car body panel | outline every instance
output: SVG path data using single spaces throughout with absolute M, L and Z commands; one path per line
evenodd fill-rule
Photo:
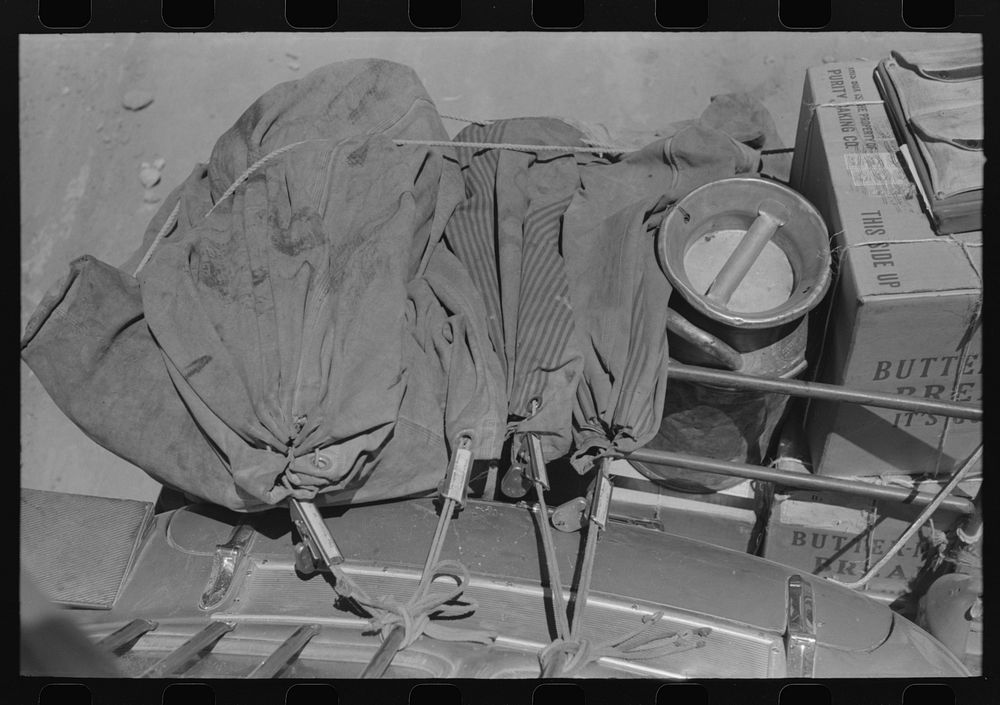
M 185 675 L 243 677 L 300 624 L 317 624 L 320 630 L 285 676 L 349 677 L 357 674 L 380 643 L 364 619 L 334 606 L 336 595 L 326 575 L 303 576 L 294 569 L 292 531 L 286 509 L 248 515 L 205 505 L 193 505 L 159 515 L 116 604 L 110 611 L 73 610 L 77 621 L 96 640 L 137 617 L 157 621 L 158 629 L 143 636 L 128 657 L 130 670 L 154 661 L 215 619 L 239 625 Z M 713 630 L 703 647 L 645 663 L 607 657 L 581 671 L 580 676 L 661 677 L 785 677 L 786 586 L 795 569 L 744 554 L 633 525 L 612 522 L 599 541 L 583 636 L 598 643 L 625 635 L 640 625 L 642 616 L 661 611 L 664 617 L 651 631 L 661 635 L 706 626 Z M 551 610 L 542 576 L 543 562 L 532 511 L 525 505 L 470 501 L 452 524 L 441 556 L 462 561 L 472 574 L 465 595 L 479 602 L 477 611 L 454 626 L 495 629 L 499 636 L 494 646 L 420 639 L 394 659 L 390 677 L 538 677 L 537 651 L 552 639 Z M 814 589 L 817 673 L 923 676 L 932 662 L 947 675 L 963 675 L 932 646 L 926 654 L 905 645 L 910 636 L 886 606 L 821 579 L 802 576 Z M 432 501 L 422 499 L 324 510 L 324 519 L 346 557 L 343 569 L 370 594 L 406 600 L 413 594 L 437 519 Z M 197 606 L 211 581 L 217 545 L 225 543 L 241 521 L 257 530 L 224 596 L 212 610 Z M 581 534 L 554 532 L 564 582 L 575 575 Z M 896 655 L 879 668 L 881 648 L 888 642 Z
M 785 600 L 787 579 L 797 571 L 741 552 L 716 547 L 642 527 L 612 522 L 600 541 L 593 574 L 592 590 L 670 605 L 738 621 L 762 630 L 783 632 L 786 620 Z M 524 506 L 473 501 L 452 524 L 442 554 L 462 561 L 474 574 L 536 582 L 541 581 L 542 556 L 531 514 Z M 429 499 L 353 507 L 327 515 L 327 524 L 348 560 L 363 563 L 421 567 L 437 518 Z M 872 649 L 888 636 L 892 614 L 858 593 L 838 589 L 825 581 L 815 581 L 817 641 L 848 649 Z M 170 533 L 174 543 L 207 553 L 228 537 L 235 515 L 193 508 L 182 510 L 171 522 Z M 271 558 L 289 558 L 291 537 L 281 530 L 285 516 L 246 517 L 262 532 L 254 544 L 254 555 Z M 562 576 L 573 576 L 580 551 L 580 534 L 556 532 L 554 536 Z M 204 536 L 195 545 L 189 536 Z

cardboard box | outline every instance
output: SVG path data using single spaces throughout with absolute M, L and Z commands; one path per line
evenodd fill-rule
M 820 210 L 833 236 L 835 275 L 826 310 L 817 309 L 812 319 L 822 334 L 816 380 L 859 389 L 970 403 L 982 402 L 980 312 L 982 287 L 981 232 L 938 237 L 932 229 L 911 180 L 900 161 L 896 140 L 873 79 L 875 62 L 827 64 L 807 71 L 790 183 Z M 809 408 L 806 427 L 814 469 L 819 474 L 838 476 L 890 474 L 936 475 L 951 473 L 981 442 L 981 423 L 846 404 L 813 401 Z
M 757 521 L 762 504 L 750 480 L 718 492 L 705 494 L 692 494 L 672 491 L 651 481 L 624 460 L 616 460 L 610 464 L 609 474 L 614 484 L 609 514 L 612 519 L 651 526 L 665 532 L 744 552 L 756 553 L 762 536 L 762 525 Z
M 774 495 L 764 542 L 763 557 L 815 574 L 847 582 L 857 580 L 888 551 L 922 510 L 919 506 L 888 502 L 834 492 L 807 490 L 784 490 Z M 872 596 L 890 601 L 906 594 L 916 587 L 914 581 L 934 547 L 935 531 L 944 532 L 952 528 L 961 517 L 953 511 L 939 510 L 862 589 Z M 860 481 L 901 484 L 929 494 L 935 494 L 946 480 L 913 481 L 905 475 L 892 478 L 856 478 Z M 978 490 L 980 478 L 961 482 L 954 494 L 971 498 Z

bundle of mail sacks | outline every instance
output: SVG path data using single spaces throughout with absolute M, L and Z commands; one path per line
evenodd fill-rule
M 540 435 L 547 460 L 566 457 L 583 473 L 607 450 L 630 451 L 649 441 L 660 427 L 667 376 L 666 304 L 672 291 L 654 252 L 657 227 L 671 204 L 702 183 L 759 169 L 759 148 L 777 144 L 772 119 L 758 102 L 744 95 L 720 96 L 699 119 L 679 124 L 645 146 L 619 155 L 575 150 L 588 145 L 587 127 L 552 118 L 522 118 L 469 126 L 448 146 L 412 143 L 449 141 L 433 102 L 411 68 L 382 60 L 355 60 L 330 65 L 265 92 L 218 140 L 207 164 L 197 165 L 152 219 L 139 250 L 120 268 L 84 255 L 39 306 L 25 330 L 21 355 L 62 410 L 90 437 L 172 489 L 240 511 L 261 511 L 292 497 L 328 504 L 357 503 L 430 493 L 437 487 L 460 438 L 467 438 L 476 459 L 499 460 L 507 438 L 530 430 Z M 557 145 L 564 151 L 461 146 L 461 142 Z

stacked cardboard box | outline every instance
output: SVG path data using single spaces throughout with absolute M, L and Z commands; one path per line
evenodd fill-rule
M 981 232 L 937 236 L 894 132 L 875 79 L 876 62 L 854 62 L 820 66 L 807 71 L 790 183 L 817 206 L 831 231 L 836 274 L 811 353 L 818 381 L 867 390 L 973 404 L 982 403 L 981 305 L 982 289 Z M 847 404 L 813 401 L 805 414 L 805 448 L 789 443 L 778 467 L 869 482 L 907 483 L 915 489 L 934 495 L 983 440 L 980 422 Z M 891 549 L 922 508 L 825 492 L 778 489 L 771 504 L 763 556 L 845 582 L 855 581 Z M 939 509 L 862 589 L 872 596 L 903 608 L 922 593 L 933 574 L 924 569 L 962 517 Z M 972 498 L 979 492 L 981 463 L 955 493 Z M 968 652 L 979 642 L 970 634 Z
M 922 510 L 921 506 L 889 502 L 835 492 L 778 488 L 771 500 L 763 554 L 766 558 L 844 582 L 856 581 L 892 547 Z M 895 555 L 862 589 L 873 597 L 890 602 L 912 592 L 927 560 L 962 516 L 955 512 L 940 508 Z M 934 495 L 947 481 L 939 479 L 914 479 L 904 475 L 880 477 L 856 477 L 861 482 L 902 486 L 915 492 Z M 776 467 L 791 472 L 809 472 L 807 462 L 792 452 L 778 459 Z M 982 478 L 973 478 L 960 483 L 954 495 L 971 499 L 979 490 Z
M 970 403 L 981 402 L 981 328 L 979 324 L 982 290 L 981 233 L 936 236 L 911 178 L 899 160 L 899 147 L 874 79 L 875 62 L 827 64 L 807 71 L 790 184 L 817 206 L 830 228 L 837 267 L 828 310 L 813 318 L 823 335 L 819 346 L 817 380 L 859 389 Z M 806 427 L 815 473 L 836 476 L 899 474 L 947 476 L 981 443 L 981 423 L 832 402 L 813 402 L 809 409 Z

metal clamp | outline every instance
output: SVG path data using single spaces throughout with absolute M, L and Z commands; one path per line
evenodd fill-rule
M 337 565 L 344 562 L 343 555 L 326 526 L 318 509 L 314 503 L 292 499 L 289 504 L 292 521 L 302 540 L 302 544 L 296 547 L 296 563 L 302 572 L 307 573 L 333 565 Z M 311 557 L 313 565 L 308 565 Z
M 550 487 L 548 475 L 540 438 L 534 433 L 526 434 L 528 458 L 528 477 L 531 482 L 541 486 L 542 489 L 549 491 Z
M 461 507 L 465 505 L 468 486 L 468 480 L 473 458 L 471 447 L 473 438 L 467 434 L 461 434 L 454 452 L 450 461 L 444 478 L 439 487 L 439 492 L 443 498 L 452 500 Z
M 599 472 L 593 491 L 589 512 L 589 517 L 590 521 L 600 527 L 601 530 L 606 530 L 611 497 L 613 486 L 610 478 L 606 472 Z

